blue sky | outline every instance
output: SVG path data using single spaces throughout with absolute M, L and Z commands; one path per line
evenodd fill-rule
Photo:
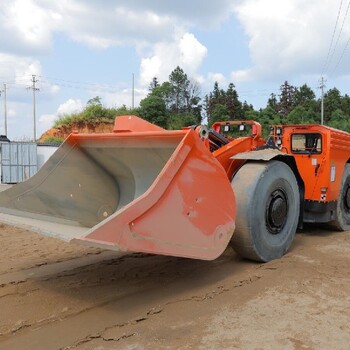
M 235 84 L 241 100 L 246 100 L 257 108 L 264 107 L 271 92 L 278 93 L 279 87 L 285 80 L 297 86 L 307 83 L 319 96 L 318 83 L 322 73 L 325 77 L 327 88 L 338 87 L 343 94 L 349 94 L 350 72 L 350 1 L 310 0 L 306 2 L 301 0 L 195 0 L 189 1 L 141 0 L 62 0 L 58 1 L 42 0 L 0 0 L 0 90 L 7 83 L 8 136 L 12 139 L 30 139 L 33 135 L 32 93 L 25 88 L 30 86 L 32 74 L 36 75 L 40 90 L 36 96 L 36 102 L 38 136 L 52 126 L 54 120 L 65 114 L 81 110 L 90 98 L 99 95 L 104 105 L 109 107 L 130 106 L 132 74 L 135 75 L 135 99 L 136 105 L 147 93 L 147 87 L 153 76 L 157 76 L 160 81 L 166 80 L 173 69 L 178 65 L 183 68 L 189 77 L 200 84 L 203 96 L 211 90 L 216 79 L 224 89 L 231 81 Z M 4 132 L 3 94 L 0 98 L 0 133 Z

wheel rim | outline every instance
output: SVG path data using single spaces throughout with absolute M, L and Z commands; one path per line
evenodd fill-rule
M 288 206 L 288 202 L 287 197 L 285 193 L 282 189 L 278 189 L 273 191 L 270 196 L 267 203 L 266 210 L 266 225 L 269 232 L 273 234 L 277 234 L 281 232 L 287 220 Z M 349 195 L 350 197 L 350 192 Z

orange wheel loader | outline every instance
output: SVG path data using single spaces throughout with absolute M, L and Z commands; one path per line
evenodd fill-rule
M 297 227 L 301 228 L 304 222 L 328 223 L 338 230 L 350 230 L 350 134 L 321 125 L 281 125 L 273 126 L 267 139 L 262 138 L 261 125 L 254 121 L 216 122 L 211 129 L 204 126 L 196 126 L 174 131 L 168 131 L 135 116 L 116 117 L 113 133 L 102 134 L 72 133 L 35 176 L 0 193 L 0 221 L 68 241 L 124 252 L 141 252 L 209 260 L 218 258 L 230 243 L 242 257 L 265 262 L 278 258 L 287 252 L 292 243 Z

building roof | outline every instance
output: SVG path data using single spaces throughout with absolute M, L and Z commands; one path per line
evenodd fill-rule
M 0 142 L 10 142 L 10 141 L 7 137 L 6 135 L 0 135 Z

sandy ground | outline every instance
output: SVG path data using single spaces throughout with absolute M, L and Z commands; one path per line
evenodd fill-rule
M 229 247 L 218 260 L 208 262 L 170 257 L 136 254 L 120 257 L 116 253 L 72 245 L 16 228 L 0 225 L 0 349 L 99 349 L 312 349 L 350 349 L 350 232 L 339 233 L 326 231 L 321 228 L 309 227 L 297 236 L 291 251 L 284 258 L 265 264 L 259 264 L 243 260 Z

